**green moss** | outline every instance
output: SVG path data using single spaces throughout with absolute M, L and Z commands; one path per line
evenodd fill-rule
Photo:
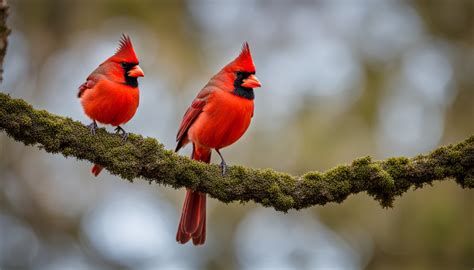
M 66 127 L 65 125 L 62 129 L 64 133 L 70 133 L 74 130 L 72 128 L 66 125 Z
M 179 176 L 180 177 L 187 180 L 186 182 L 188 187 L 193 189 L 196 190 L 201 181 L 199 171 L 203 169 L 204 165 L 204 163 L 200 164 L 193 164 L 190 166 L 188 166 L 186 170 L 183 170 Z
M 292 207 L 294 203 L 294 199 L 290 196 L 283 193 L 281 187 L 276 183 L 272 183 L 274 184 L 271 184 L 267 191 L 271 197 L 267 199 L 273 202 L 273 206 L 278 210 L 285 211 L 285 212 L 292 208 Z
M 311 190 L 318 188 L 323 180 L 323 176 L 320 172 L 312 171 L 314 172 L 309 172 L 303 175 L 301 179 L 303 188 L 306 194 L 307 193 L 309 193 L 306 191 Z
M 281 193 L 281 190 L 278 184 L 277 183 L 273 183 L 269 188 L 269 189 L 266 191 L 272 195 L 277 195 Z
M 349 165 L 340 165 L 324 173 L 316 172 L 309 172 L 300 177 L 296 177 L 269 169 L 254 169 L 241 166 L 230 166 L 227 175 L 222 177 L 218 166 L 194 161 L 176 154 L 172 151 L 164 149 L 163 145 L 153 138 L 145 138 L 136 134 L 130 134 L 127 142 L 122 144 L 120 136 L 109 133 L 103 128 L 97 130 L 97 134 L 92 137 L 87 127 L 77 121 L 51 114 L 46 111 L 35 110 L 24 101 L 10 98 L 8 95 L 0 93 L 0 130 L 4 130 L 10 137 L 26 144 L 36 144 L 47 152 L 59 153 L 100 164 L 112 173 L 130 181 L 136 178 L 141 178 L 147 181 L 171 186 L 175 188 L 187 187 L 205 192 L 223 202 L 239 201 L 244 202 L 252 200 L 281 211 L 292 209 L 300 209 L 314 205 L 323 205 L 328 202 L 342 202 L 350 195 L 365 191 L 385 207 L 390 206 L 395 198 L 413 186 L 420 187 L 435 180 L 454 178 L 463 187 L 474 188 L 474 136 L 456 145 L 443 147 L 427 155 L 421 155 L 411 159 L 403 157 L 389 159 L 381 161 L 375 161 L 369 156 L 356 159 Z
M 466 188 L 472 188 L 470 189 L 474 188 L 474 172 L 473 175 L 467 176 L 464 180 L 462 184 L 463 187 Z
M 367 157 L 364 157 L 356 159 L 352 162 L 352 166 L 356 166 L 354 167 L 361 166 L 365 166 L 369 165 L 372 161 L 372 158 L 369 156 L 365 156 Z
M 264 198 L 261 202 L 261 203 L 264 207 L 268 207 L 272 206 L 271 202 L 268 198 Z
M 391 207 L 394 199 L 395 193 L 394 194 L 395 188 L 395 184 L 394 180 L 391 176 L 387 171 L 383 170 L 380 164 L 374 164 L 370 166 L 374 169 L 371 180 L 374 183 L 367 188 L 367 193 L 381 203 L 382 207 Z
M 386 171 L 384 170 L 380 164 L 372 164 L 371 167 L 372 168 L 374 173 L 372 174 L 374 175 L 372 179 L 378 182 L 377 184 L 380 188 L 392 190 L 394 189 L 394 180 L 390 174 Z
M 315 171 L 311 171 L 303 175 L 303 179 L 304 181 L 317 182 L 322 180 L 323 178 L 322 174 L 319 172 Z
M 408 159 L 404 157 L 400 157 L 396 158 L 390 158 L 386 160 L 386 161 L 382 163 L 382 167 L 389 172 L 391 176 L 397 177 L 401 177 L 406 171 L 406 167 L 409 163 L 409 159 Z
M 329 181 L 336 182 L 341 182 L 345 180 L 346 179 L 350 178 L 351 174 L 351 170 L 350 170 L 349 166 L 345 165 L 340 165 L 330 170 L 324 174 L 324 178 L 328 179 Z
M 29 116 L 25 115 L 20 115 L 18 118 L 18 123 L 22 126 L 31 126 L 32 124 L 32 120 Z
M 433 171 L 433 172 L 435 176 L 435 177 L 439 179 L 444 177 L 444 168 L 440 167 L 435 167 Z

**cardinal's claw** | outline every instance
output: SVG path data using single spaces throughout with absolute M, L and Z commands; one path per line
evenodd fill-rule
M 126 132 L 125 131 L 122 135 L 122 143 L 125 143 L 127 141 L 128 137 L 128 133 Z
M 216 151 L 219 155 L 221 159 L 220 167 L 221 169 L 222 176 L 225 176 L 227 169 L 227 165 L 222 155 L 219 150 L 220 149 L 215 149 Z
M 126 141 L 128 138 L 128 134 L 122 127 L 118 126 L 115 129 L 115 130 L 117 134 L 119 133 L 123 133 L 121 134 L 122 138 L 122 143 L 126 142 Z
M 90 125 L 89 123 L 88 127 L 92 135 L 96 135 L 96 130 L 98 127 L 96 122 L 95 119 Z
M 223 159 L 220 164 L 220 165 L 222 176 L 225 176 L 226 174 L 227 169 L 227 165 Z

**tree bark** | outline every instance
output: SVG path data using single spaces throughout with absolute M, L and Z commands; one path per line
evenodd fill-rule
M 8 15 L 8 6 L 6 0 L 0 0 L 0 83 L 3 79 L 3 67 L 4 57 L 6 54 L 7 47 L 8 43 L 8 35 L 10 34 L 10 30 L 7 26 L 6 22 Z

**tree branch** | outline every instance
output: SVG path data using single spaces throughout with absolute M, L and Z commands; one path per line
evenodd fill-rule
M 251 200 L 281 211 L 306 208 L 315 205 L 323 205 L 329 202 L 341 202 L 350 195 L 365 191 L 384 207 L 391 206 L 395 197 L 399 196 L 412 187 L 420 187 L 433 181 L 453 178 L 464 188 L 474 188 L 474 135 L 458 144 L 438 148 L 430 154 L 409 158 L 400 157 L 379 161 L 372 161 L 370 157 L 359 158 L 348 165 L 340 165 L 324 173 L 316 172 L 309 172 L 301 176 L 293 176 L 268 169 L 255 169 L 238 166 L 230 166 L 226 175 L 222 177 L 218 166 L 196 162 L 165 149 L 157 140 L 132 134 L 126 143 L 122 145 L 120 136 L 108 133 L 103 129 L 99 129 L 96 136 L 91 135 L 88 128 L 79 122 L 41 110 L 36 110 L 25 101 L 0 93 L 0 131 L 5 131 L 10 137 L 27 145 L 35 145 L 51 153 L 60 153 L 66 157 L 70 156 L 102 165 L 111 173 L 132 181 L 135 177 L 177 188 L 186 187 L 206 193 L 223 202 L 239 201 L 244 202 Z M 3 71 L 2 67 L 7 45 L 7 38 L 10 31 L 6 25 L 7 5 L 5 0 L 0 0 L 0 80 Z
M 4 56 L 6 55 L 6 53 L 8 42 L 8 35 L 10 34 L 10 30 L 7 26 L 6 22 L 8 15 L 8 6 L 6 2 L 6 0 L 0 0 L 0 82 L 2 81 Z
M 412 158 L 398 157 L 374 162 L 369 156 L 354 160 L 350 165 L 340 165 L 324 173 L 313 171 L 300 176 L 294 176 L 269 169 L 255 169 L 239 166 L 230 166 L 225 177 L 221 176 L 219 166 L 194 161 L 166 149 L 154 138 L 144 138 L 140 135 L 130 134 L 128 141 L 122 145 L 120 136 L 106 132 L 103 128 L 99 129 L 96 136 L 91 135 L 89 129 L 78 121 L 55 115 L 43 110 L 36 110 L 22 99 L 13 99 L 8 95 L 0 93 L 0 130 L 5 131 L 10 137 L 27 145 L 36 145 L 50 153 L 60 153 L 65 156 L 100 164 L 110 172 L 130 181 L 139 178 L 176 188 L 187 187 L 206 193 L 223 202 L 242 201 L 254 201 L 281 211 L 306 208 L 315 205 L 323 205 L 329 202 L 341 202 L 350 195 L 365 191 L 384 207 L 391 206 L 395 197 L 402 194 L 412 187 L 421 187 L 434 181 L 452 178 L 463 188 L 474 188 L 474 135 L 458 144 L 441 147 L 430 153 Z

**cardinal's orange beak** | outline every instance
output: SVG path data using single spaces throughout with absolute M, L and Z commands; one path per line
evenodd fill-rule
M 131 69 L 127 72 L 128 76 L 133 77 L 144 77 L 144 73 L 142 69 L 137 65 L 135 66 Z
M 260 82 L 255 75 L 251 74 L 248 78 L 244 79 L 242 84 L 240 84 L 244 87 L 251 88 L 256 88 L 261 87 L 261 83 Z

